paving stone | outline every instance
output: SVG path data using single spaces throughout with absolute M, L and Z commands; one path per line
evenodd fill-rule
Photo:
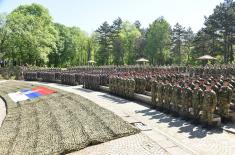
M 153 141 L 149 138 L 143 134 L 139 133 L 141 134 L 138 134 L 126 137 L 121 138 L 111 141 L 101 144 L 89 147 L 74 153 L 69 154 L 72 155 L 119 155 L 124 155 L 122 154 L 129 155 L 152 155 L 156 154 L 161 155 L 169 154 L 166 150 L 159 146 L 158 143 L 157 143 Z
M 0 126 L 1 128 L 2 122 L 4 121 L 6 114 L 6 110 L 5 103 L 0 97 Z

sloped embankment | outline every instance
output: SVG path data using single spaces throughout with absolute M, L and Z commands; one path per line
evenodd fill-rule
M 15 104 L 7 95 L 7 93 L 16 91 L 23 88 L 35 87 L 24 82 L 15 82 L 11 81 L 0 84 L 0 93 L 7 101 L 8 109 L 8 113 L 0 129 L 0 150 L 1 154 L 63 154 L 79 150 L 88 146 L 104 142 L 121 137 L 137 133 L 140 131 L 133 127 L 111 112 L 80 96 L 69 93 L 59 90 L 54 94 L 40 97 L 34 100 L 22 102 L 19 104 Z

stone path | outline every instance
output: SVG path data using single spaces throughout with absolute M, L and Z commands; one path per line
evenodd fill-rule
M 126 100 L 121 98 L 115 97 L 106 93 L 93 91 L 81 88 L 81 86 L 70 87 L 57 84 L 47 84 L 47 85 L 61 89 L 78 94 L 87 98 L 99 105 L 113 112 L 121 117 L 125 120 L 129 122 L 141 122 L 147 125 L 147 127 L 153 129 L 149 131 L 142 131 L 141 133 L 148 138 L 146 144 L 156 143 L 157 149 L 158 147 L 162 150 L 159 152 L 165 152 L 172 154 L 222 154 L 235 155 L 235 135 L 227 132 L 223 130 L 209 130 L 202 128 L 199 126 L 195 126 L 185 121 L 178 118 L 175 118 L 150 108 L 148 106 Z M 96 149 L 101 149 L 102 154 L 123 154 L 122 151 L 125 151 L 126 143 L 116 144 L 118 145 L 116 150 L 121 150 L 118 152 L 114 152 L 110 153 L 109 150 L 114 150 L 113 145 L 104 143 L 100 145 L 94 146 L 95 148 L 93 153 L 93 147 L 89 147 L 83 150 L 77 152 L 78 155 L 81 151 L 87 151 L 87 154 L 96 154 L 97 150 Z M 135 140 L 131 140 L 127 143 L 130 148 L 136 148 L 137 149 L 139 145 L 135 144 Z M 140 152 L 136 154 L 147 154 L 149 153 Z M 141 146 L 139 149 L 140 150 L 144 149 Z M 157 153 L 152 153 L 148 152 L 151 154 L 159 154 Z M 103 153 L 102 150 L 107 150 Z M 145 141 L 144 137 L 142 141 Z M 112 141 L 108 143 L 112 143 Z
M 0 97 L 0 128 L 2 124 L 2 123 L 5 118 L 6 114 L 6 110 L 5 103 Z M 0 80 L 0 83 L 5 82 L 6 82 L 6 80 L 2 80 L 1 82 Z
M 141 133 L 139 134 L 121 138 L 107 142 L 102 144 L 96 145 L 89 147 L 77 152 L 69 154 L 72 155 L 106 155 L 106 154 L 110 155 L 114 155 L 118 154 L 123 155 L 140 155 L 138 154 L 145 155 L 152 155 L 156 154 L 161 155 L 169 154 L 168 152 L 161 147 L 154 141 L 150 139 L 145 135 Z
M 0 97 L 0 128 L 2 124 L 2 123 L 5 118 L 6 114 L 6 110 L 5 103 Z

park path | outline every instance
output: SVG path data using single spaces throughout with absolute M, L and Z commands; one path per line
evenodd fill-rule
M 181 119 L 172 117 L 168 115 L 152 109 L 145 105 L 130 101 L 101 92 L 84 89 L 80 86 L 67 86 L 51 83 L 32 82 L 38 84 L 43 84 L 60 89 L 80 95 L 89 99 L 99 105 L 113 112 L 121 117 L 126 121 L 131 122 L 141 122 L 145 124 L 147 129 L 152 129 L 147 131 L 142 131 L 140 134 L 134 135 L 138 137 L 131 137 L 131 136 L 122 138 L 102 144 L 86 148 L 73 154 L 123 154 L 124 151 L 127 154 L 150 154 L 163 154 L 167 153 L 172 154 L 222 154 L 235 155 L 235 134 L 229 133 L 223 130 L 208 130 L 191 124 Z M 145 152 L 142 150 L 151 150 Z
M 5 103 L 0 97 L 0 128 L 2 124 L 2 122 L 4 121 L 6 114 L 6 110 Z M 2 80 L 1 82 L 0 80 L 0 84 L 4 82 L 6 82 L 6 80 Z

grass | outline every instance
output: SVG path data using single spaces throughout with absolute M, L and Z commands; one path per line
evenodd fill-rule
M 139 130 L 133 127 L 111 112 L 80 96 L 59 90 L 54 94 L 46 96 L 42 96 L 34 100 L 21 102 L 20 104 L 16 104 L 8 97 L 7 93 L 16 91 L 22 88 L 30 88 L 34 86 L 24 82 L 8 81 L 10 82 L 1 83 L 0 88 L 0 94 L 6 99 L 8 107 L 8 113 L 0 129 L 0 150 L 1 154 L 41 154 L 39 155 L 48 154 L 64 154 L 82 149 L 88 146 L 97 144 L 121 137 L 134 134 L 139 132 Z

